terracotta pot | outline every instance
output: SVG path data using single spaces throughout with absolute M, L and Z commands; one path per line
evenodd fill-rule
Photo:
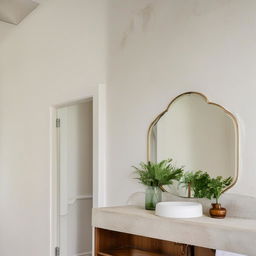
M 213 203 L 212 202 L 212 207 L 209 211 L 211 217 L 213 218 L 217 218 L 221 219 L 225 218 L 227 210 L 226 212 L 226 209 L 221 207 L 221 204 Z

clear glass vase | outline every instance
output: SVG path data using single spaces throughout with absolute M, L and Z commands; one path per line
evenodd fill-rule
M 153 186 L 149 186 L 146 188 L 145 195 L 145 209 L 148 210 L 155 210 L 156 205 L 157 203 L 162 201 L 162 192 L 160 188 L 158 187 Z

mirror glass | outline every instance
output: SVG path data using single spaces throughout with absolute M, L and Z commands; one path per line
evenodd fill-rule
M 158 162 L 165 159 L 173 159 L 173 163 L 178 167 L 183 166 L 185 171 L 197 171 L 199 170 L 208 172 L 210 176 L 214 177 L 218 176 L 229 177 L 233 177 L 233 182 L 229 187 L 233 186 L 237 179 L 238 167 L 238 126 L 235 117 L 227 110 L 217 104 L 208 102 L 208 100 L 203 94 L 195 92 L 189 92 L 176 97 L 169 105 L 167 109 L 154 120 L 149 129 L 148 138 L 148 160 L 154 162 Z M 188 194 L 179 186 L 172 186 L 166 190 L 185 197 Z

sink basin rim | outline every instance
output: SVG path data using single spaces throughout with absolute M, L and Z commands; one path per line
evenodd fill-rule
M 202 204 L 195 202 L 174 201 L 173 201 L 171 202 L 161 202 L 156 205 L 156 209 L 155 214 L 158 216 L 172 218 L 191 218 L 200 217 L 203 215 L 203 211 Z

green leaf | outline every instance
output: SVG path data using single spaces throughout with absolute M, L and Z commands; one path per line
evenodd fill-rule
M 183 172 L 183 168 L 176 168 L 172 163 L 172 159 L 167 159 L 169 160 L 164 160 L 158 163 L 154 163 L 150 162 L 146 163 L 141 162 L 138 168 L 133 166 L 134 170 L 135 168 L 135 173 L 139 176 L 135 179 L 137 179 L 143 184 L 149 186 L 156 186 L 160 187 L 164 185 L 169 185 L 173 183 L 173 179 L 179 181 L 182 176 Z
M 221 176 L 217 176 L 216 178 L 212 178 L 209 180 L 208 187 L 208 198 L 211 199 L 213 198 L 216 199 L 216 203 L 218 203 L 218 201 L 222 194 L 225 189 L 226 188 L 232 183 L 233 179 L 232 177 L 229 177 L 225 179 Z

